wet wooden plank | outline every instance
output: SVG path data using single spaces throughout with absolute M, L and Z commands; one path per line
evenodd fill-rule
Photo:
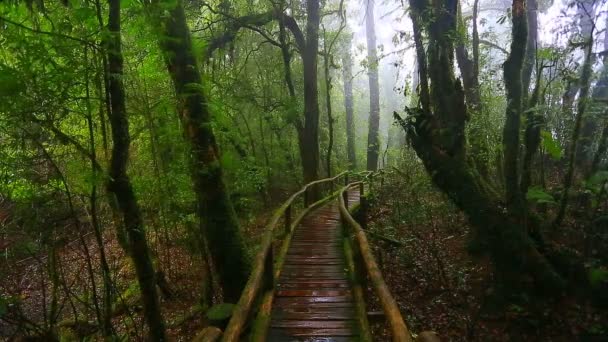
M 271 328 L 298 328 L 321 329 L 355 329 L 355 320 L 277 320 L 276 322 L 274 319 L 271 323 Z
M 351 296 L 350 290 L 279 290 L 275 292 L 277 297 L 324 297 L 345 296 Z
M 346 283 L 326 282 L 316 282 L 312 283 L 284 283 L 277 285 L 277 288 L 282 289 L 310 289 L 312 288 L 317 289 L 334 288 L 332 289 L 341 288 L 350 288 L 350 284 L 345 282 Z
M 352 296 L 332 296 L 328 297 L 279 297 L 275 298 L 275 305 L 280 306 L 287 307 L 300 304 L 325 303 L 337 303 L 352 302 L 353 300 Z
M 304 312 L 284 312 L 272 317 L 278 320 L 306 321 L 331 321 L 350 320 L 354 320 L 355 316 L 354 312 L 318 312 L 314 313 Z
M 270 334 L 268 341 L 295 341 L 289 337 L 316 337 L 326 336 L 330 338 L 349 336 L 353 337 L 357 336 L 356 332 L 352 329 L 328 329 L 319 328 L 315 329 L 313 328 L 305 329 L 301 328 L 295 329 L 296 328 L 289 329 L 271 328 Z M 356 341 L 356 339 L 347 339 L 347 341 Z M 302 341 L 309 341 L 309 338 L 300 340 Z
M 356 312 L 354 307 L 345 305 L 339 306 L 307 306 L 301 305 L 303 306 L 287 307 L 289 308 L 277 307 L 273 313 L 273 317 L 280 317 L 284 315 L 297 314 L 331 314 L 347 316 L 354 320 Z
M 301 264 L 285 263 L 282 270 L 295 271 L 326 271 L 341 272 L 347 268 L 345 264 L 341 263 L 323 264 L 319 263 L 315 264 Z

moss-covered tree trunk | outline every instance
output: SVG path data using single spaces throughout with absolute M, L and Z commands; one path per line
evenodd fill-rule
M 185 135 L 191 146 L 191 169 L 194 189 L 197 199 L 197 215 L 200 221 L 201 235 L 206 239 L 224 291 L 224 299 L 229 302 L 237 301 L 247 280 L 250 266 L 241 234 L 238 221 L 225 184 L 219 158 L 219 153 L 211 123 L 212 117 L 204 91 L 202 78 L 193 52 L 190 33 L 181 1 L 174 2 L 162 1 L 161 5 L 153 8 L 155 18 L 160 20 L 161 32 L 160 45 L 165 57 L 165 63 L 174 85 L 177 99 L 177 110 Z M 161 12 L 161 6 L 165 12 Z
M 512 33 L 511 50 L 507 59 L 503 65 L 503 75 L 507 97 L 506 119 L 503 131 L 503 140 L 505 191 L 507 207 L 510 211 L 516 214 L 521 214 L 524 205 L 519 184 L 519 176 L 520 160 L 519 156 L 520 144 L 520 135 L 521 115 L 523 107 L 523 95 L 522 72 L 525 57 L 527 36 L 528 34 L 525 0 L 514 0 L 512 7 Z
M 374 14 L 374 0 L 366 0 L 366 11 L 365 15 L 366 21 L 367 57 L 368 76 L 370 96 L 370 108 L 368 124 L 367 162 L 367 170 L 374 171 L 377 169 L 380 150 L 379 135 L 380 107 L 379 89 L 378 62 L 376 43 L 375 21 Z
M 429 38 L 428 59 L 428 74 L 421 72 L 421 80 L 427 78 L 430 82 L 430 103 L 429 110 L 419 109 L 407 109 L 414 118 L 408 121 L 400 120 L 409 137 L 413 147 L 425 166 L 435 185 L 447 195 L 468 217 L 475 229 L 475 235 L 480 243 L 481 250 L 489 255 L 498 273 L 509 286 L 519 285 L 524 278 L 532 279 L 537 287 L 547 291 L 561 290 L 564 283 L 549 261 L 538 249 L 525 227 L 523 218 L 515 212 L 503 210 L 500 199 L 478 179 L 477 173 L 472 170 L 468 163 L 464 135 L 465 123 L 468 117 L 465 95 L 459 80 L 454 78 L 453 61 L 454 44 L 451 38 L 456 29 L 457 0 L 434 3 L 431 8 L 424 0 L 410 0 L 413 17 L 423 17 L 430 22 L 427 30 Z M 514 0 L 513 11 L 518 17 L 514 19 L 516 30 L 522 30 L 521 15 L 525 26 L 525 9 L 523 0 Z M 523 35 L 523 48 L 515 47 L 522 60 L 525 49 L 525 30 L 516 34 L 516 39 L 521 40 Z M 422 21 L 414 19 L 414 26 L 419 25 Z M 514 67 L 512 60 L 507 67 Z M 512 134 L 508 129 L 504 134 Z
M 150 254 L 141 213 L 126 169 L 129 156 L 130 136 L 125 101 L 125 92 L 123 82 L 123 61 L 121 45 L 120 6 L 120 0 L 109 0 L 109 17 L 108 26 L 110 34 L 108 41 L 108 88 L 111 106 L 110 119 L 113 142 L 109 174 L 108 191 L 114 195 L 121 213 L 128 239 L 129 253 L 134 265 L 141 293 L 144 309 L 144 314 L 149 330 L 149 341 L 166 341 L 164 324 L 161 314 L 160 305 L 156 289 L 155 274 Z
M 458 9 L 458 30 L 460 34 L 465 36 L 460 38 L 455 48 L 456 56 L 461 75 L 466 101 L 470 115 L 475 116 L 479 116 L 484 115 L 481 99 L 481 90 L 479 82 L 479 37 L 477 20 L 479 0 L 475 0 L 473 5 L 472 26 L 473 26 L 471 43 L 472 47 L 472 57 L 470 57 L 466 46 L 466 36 L 467 28 L 462 17 L 462 11 Z M 471 148 L 470 156 L 480 174 L 486 178 L 489 173 L 488 167 L 489 165 L 488 158 L 490 153 L 484 131 L 479 123 L 471 128 L 469 140 Z

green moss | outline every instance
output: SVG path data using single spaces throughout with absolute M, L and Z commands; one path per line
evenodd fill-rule
M 211 321 L 221 321 L 231 317 L 232 314 L 236 305 L 231 303 L 223 303 L 212 306 L 206 313 L 207 318 Z

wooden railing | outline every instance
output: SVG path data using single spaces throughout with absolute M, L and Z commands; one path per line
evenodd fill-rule
M 274 238 L 281 219 L 283 219 L 285 237 L 289 234 L 307 212 L 336 197 L 340 191 L 333 192 L 339 180 L 344 178 L 346 185 L 350 176 L 355 175 L 346 171 L 333 177 L 315 181 L 306 185 L 299 191 L 293 194 L 281 207 L 277 209 L 267 225 L 260 245 L 260 249 L 254 259 L 252 272 L 238 303 L 222 337 L 222 341 L 229 342 L 239 341 L 241 335 L 250 317 L 254 305 L 260 298 L 262 293 L 269 292 L 270 296 L 261 299 L 262 305 L 272 301 L 272 291 L 276 275 L 275 270 L 274 252 L 272 247 Z M 296 201 L 301 196 L 304 203 L 302 213 L 293 221 Z M 313 197 L 329 190 L 330 194 L 319 200 Z M 312 200 L 318 200 L 311 204 Z
M 412 342 L 412 337 L 402 317 L 397 304 L 386 284 L 373 254 L 362 225 L 366 226 L 365 215 L 367 207 L 367 198 L 365 194 L 365 185 L 371 190 L 375 179 L 380 178 L 380 183 L 384 182 L 384 172 L 373 173 L 366 171 L 361 173 L 344 172 L 334 177 L 311 182 L 295 193 L 275 211 L 266 228 L 257 254 L 253 263 L 252 272 L 224 333 L 216 327 L 208 327 L 195 338 L 195 342 L 211 342 L 221 340 L 225 342 L 233 342 L 240 341 L 254 310 L 254 305 L 259 308 L 250 339 L 252 341 L 265 341 L 273 299 L 275 279 L 280 275 L 283 259 L 289 246 L 291 233 L 309 211 L 339 196 L 339 209 L 353 250 L 346 251 L 350 269 L 358 274 L 358 280 L 364 283 L 368 277 L 379 300 L 390 327 L 393 341 Z M 357 186 L 361 195 L 358 209 L 361 224 L 353 218 L 349 209 L 347 191 Z M 354 287 L 355 297 L 359 297 L 363 304 L 358 308 L 362 329 L 369 328 L 363 296 L 365 286 Z M 277 233 L 282 233 L 284 240 L 276 261 L 273 249 L 273 242 Z M 415 342 L 432 342 L 439 341 L 432 332 L 422 332 Z M 361 332 L 362 341 L 372 341 L 370 329 Z M 303 201 L 302 211 L 296 216 L 296 200 L 301 197 Z M 324 192 L 326 196 L 311 204 L 314 194 L 318 195 Z M 345 186 L 336 190 L 338 182 L 343 177 Z M 283 232 L 277 229 L 283 220 Z M 359 181 L 348 183 L 355 177 Z M 321 189 L 325 185 L 331 185 Z
M 355 268 L 359 268 L 354 272 L 359 274 L 359 281 L 364 283 L 368 278 L 371 283 L 373 289 L 379 300 L 390 327 L 393 341 L 406 342 L 412 342 L 412 337 L 404 321 L 397 304 L 385 282 L 371 249 L 364 230 L 362 226 L 352 217 L 348 207 L 347 195 L 349 190 L 354 187 L 358 187 L 360 194 L 360 206 L 364 216 L 367 205 L 364 191 L 366 182 L 371 186 L 374 175 L 370 173 L 365 180 L 348 184 L 341 190 L 340 203 L 340 212 L 349 237 L 352 243 Z

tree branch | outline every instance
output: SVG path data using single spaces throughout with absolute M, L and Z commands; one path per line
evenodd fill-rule
M 63 38 L 81 43 L 92 47 L 97 48 L 96 44 L 90 41 L 67 35 L 59 33 L 52 32 L 35 29 L 13 21 L 1 16 L 0 17 L 0 22 L 5 22 L 18 27 L 37 34 L 41 34 L 51 36 Z
M 482 39 L 480 39 L 479 42 L 480 43 L 496 49 L 505 54 L 508 55 L 508 51 L 500 46 L 490 41 Z

